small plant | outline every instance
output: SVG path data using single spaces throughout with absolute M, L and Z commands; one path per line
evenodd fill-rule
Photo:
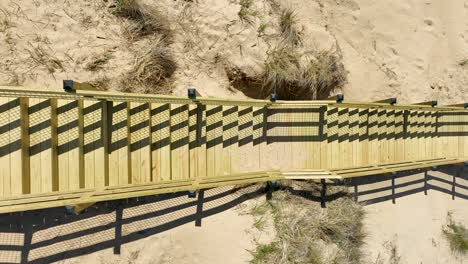
M 255 220 L 254 225 L 254 227 L 260 231 L 263 231 L 266 225 L 266 219 L 263 217 L 259 217 Z
M 262 22 L 259 26 L 257 30 L 257 36 L 260 37 L 264 36 L 268 25 L 266 23 Z
M 384 247 L 387 249 L 389 256 L 388 263 L 391 264 L 399 264 L 401 261 L 401 257 L 398 251 L 398 248 L 395 240 L 390 240 L 392 241 L 387 241 L 384 243 Z
M 276 243 L 272 243 L 268 244 L 258 245 L 255 251 L 251 252 L 253 256 L 253 258 L 251 262 L 252 264 L 256 264 L 269 263 L 268 259 L 271 255 L 276 254 L 278 253 L 279 249 Z
M 459 63 L 459 65 L 463 67 L 464 66 L 468 66 L 468 58 L 464 58 L 466 59 L 462 59 Z
M 39 66 L 42 66 L 47 69 L 47 71 L 51 74 L 52 74 L 58 69 L 59 69 L 64 72 L 64 68 L 62 64 L 62 61 L 57 58 L 52 54 L 51 55 L 50 48 L 45 47 L 40 44 L 34 45 L 29 42 L 28 41 L 29 48 L 25 49 L 29 54 L 31 59 Z
M 104 66 L 112 57 L 113 56 L 109 53 L 105 53 L 98 56 L 93 59 L 93 60 L 86 64 L 85 69 L 89 71 L 95 71 L 103 69 Z
M 0 32 L 4 32 L 9 28 L 12 26 L 11 17 L 10 13 L 2 8 L 0 8 Z
M 299 45 L 301 41 L 300 33 L 297 29 L 297 18 L 296 14 L 293 10 L 288 8 L 284 8 L 281 13 L 279 21 L 280 31 L 282 37 L 285 42 L 290 45 L 295 46 Z
M 459 254 L 466 254 L 468 251 L 468 229 L 462 224 L 453 220 L 453 213 L 448 211 L 446 221 L 446 225 L 442 229 L 444 236 L 448 241 L 452 251 Z
M 253 17 L 254 17 L 259 13 L 256 11 L 252 10 L 252 7 L 254 3 L 254 0 L 240 0 L 239 4 L 240 4 L 241 7 L 238 13 L 238 15 L 241 20 L 241 21 L 246 22 L 249 24 L 252 24 L 253 22 Z

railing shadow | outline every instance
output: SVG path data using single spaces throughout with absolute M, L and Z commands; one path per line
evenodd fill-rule
M 356 200 L 364 204 L 372 204 L 389 201 L 396 203 L 396 199 L 418 193 L 423 193 L 427 195 L 430 191 L 437 191 L 449 195 L 454 199 L 461 199 L 468 200 L 468 168 L 460 166 L 448 166 L 442 166 L 433 171 L 411 170 L 413 171 L 400 172 L 394 175 L 375 175 L 350 179 L 347 184 L 350 188 L 350 192 L 354 194 Z
M 260 183 L 240 188 L 223 187 L 199 191 L 197 198 L 188 198 L 186 193 L 176 193 L 99 203 L 87 209 L 81 215 L 67 215 L 64 208 L 54 208 L 29 212 L 0 215 L 0 262 L 15 263 L 50 263 L 80 256 L 106 249 L 112 248 L 115 254 L 120 254 L 122 245 L 173 229 L 182 225 L 193 222 L 195 226 L 201 226 L 203 218 L 214 215 L 235 207 L 245 201 L 264 195 L 268 192 Z M 316 191 L 298 190 L 294 188 L 286 187 L 294 194 L 316 201 L 320 201 L 321 197 L 316 195 Z M 325 200 L 330 201 L 346 195 L 339 192 L 328 195 Z

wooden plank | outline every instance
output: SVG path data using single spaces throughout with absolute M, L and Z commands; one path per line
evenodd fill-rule
M 315 126 L 310 126 L 306 131 L 305 137 L 312 136 L 315 138 L 308 141 L 308 148 L 305 150 L 309 157 L 308 164 L 302 168 L 308 168 L 319 169 L 321 166 L 322 151 L 321 140 L 322 140 L 321 135 L 321 131 L 324 127 L 321 118 L 323 118 L 324 113 L 325 109 L 320 107 L 314 107 L 318 112 L 312 112 L 308 114 L 309 118 L 307 120 L 311 122 L 316 122 L 319 124 Z
M 226 106 L 226 105 L 221 108 L 223 109 L 222 120 L 222 168 L 219 175 L 230 175 L 232 171 L 231 163 L 232 145 L 231 137 L 235 135 L 231 133 L 234 129 L 237 130 L 237 121 L 235 117 L 237 114 L 237 106 Z
M 387 111 L 387 109 L 378 109 L 377 113 L 378 119 L 378 146 L 379 160 L 378 162 L 379 164 L 388 162 L 388 153 L 387 132 L 387 123 L 388 123 L 386 115 Z
M 369 109 L 369 160 L 370 164 L 378 164 L 379 162 L 379 143 L 378 141 L 379 133 L 378 124 L 379 126 L 378 117 L 378 113 L 377 109 Z
M 201 104 L 197 104 L 198 119 L 197 123 L 198 129 L 198 136 L 197 159 L 197 165 L 198 169 L 197 176 L 197 180 L 204 177 L 207 177 L 207 148 L 206 141 L 207 137 L 206 128 L 207 121 L 206 116 L 206 106 Z
M 189 141 L 188 126 L 188 105 L 176 104 L 171 104 L 171 165 L 172 179 L 176 179 L 179 180 L 184 179 L 188 179 L 189 173 L 189 152 L 188 145 Z
M 322 110 L 321 125 L 322 128 L 320 142 L 320 164 L 319 168 L 324 169 L 331 167 L 330 164 L 328 153 L 329 149 L 328 144 L 329 146 L 328 139 L 328 112 L 329 108 L 326 106 L 321 106 Z
M 359 141 L 357 149 L 358 153 L 360 153 L 359 157 L 359 161 L 357 165 L 357 166 L 361 166 L 369 163 L 369 132 L 368 134 L 369 124 L 368 120 L 369 116 L 369 109 L 367 109 L 359 108 Z
M 359 135 L 359 109 L 357 108 L 349 108 L 349 127 L 350 132 L 349 136 L 350 146 L 350 165 L 354 166 L 358 166 L 359 164 L 359 158 L 361 154 L 359 151 L 358 143 Z
M 72 112 L 74 108 L 78 112 L 77 106 L 77 102 L 73 100 L 65 100 L 59 99 L 57 102 L 57 135 L 58 153 L 57 151 L 58 159 L 58 167 L 59 187 L 59 191 L 66 191 L 70 190 L 70 173 L 72 172 L 69 168 L 73 163 L 69 158 L 69 152 L 71 148 L 70 142 L 74 140 L 69 136 L 70 129 L 73 129 L 73 121 Z M 78 126 L 77 121 L 76 123 L 76 129 Z M 76 102 L 76 106 L 72 105 Z M 79 116 L 75 115 L 76 119 Z
M 238 133 L 239 139 L 238 146 L 239 164 L 241 164 L 239 172 L 242 173 L 250 171 L 258 166 L 255 165 L 255 154 L 252 153 L 253 147 L 253 112 L 253 108 L 248 106 L 240 106 L 238 113 L 238 120 L 239 124 Z
M 388 153 L 388 162 L 396 162 L 396 156 L 395 152 L 396 150 L 395 131 L 395 127 L 396 119 L 395 110 L 387 110 L 387 116 L 386 114 L 387 122 L 387 133 Z
M 164 103 L 151 103 L 152 129 L 152 175 L 154 182 L 163 181 L 172 179 L 171 172 L 171 154 L 170 145 L 171 141 L 170 136 L 171 136 L 170 129 L 171 124 L 170 109 L 170 104 Z
M 327 115 L 328 117 L 327 121 L 328 141 L 328 147 L 327 151 L 328 155 L 328 164 L 330 169 L 339 167 L 339 145 L 338 141 L 339 137 L 339 126 L 338 115 L 339 107 L 329 107 Z
M 405 153 L 404 146 L 404 133 L 403 135 L 404 129 L 404 123 L 403 111 L 399 110 L 396 110 L 395 113 L 395 162 L 400 162 L 404 160 L 405 159 L 404 154 Z
M 11 99 L 7 97 L 0 97 L 0 146 L 1 150 L 0 155 L 0 185 L 1 183 L 0 192 L 0 197 L 11 197 L 11 182 L 10 177 L 11 173 L 10 164 L 10 147 L 11 143 L 10 138 L 10 132 L 9 134 L 11 124 L 10 123 L 10 103 Z
M 30 154 L 31 189 L 31 193 L 40 193 L 51 192 L 53 189 L 53 176 L 52 128 L 52 121 L 51 117 L 52 109 L 52 103 L 50 99 L 44 99 L 30 98 L 29 117 L 29 124 L 30 146 L 29 150 Z
M 197 131 L 198 130 L 197 123 L 198 107 L 194 104 L 190 104 L 189 107 L 189 125 L 188 123 L 189 129 L 189 179 L 193 179 L 197 178 L 198 168 L 198 164 L 197 160 L 198 160 L 197 150 L 198 146 Z
M 130 122 L 129 113 L 129 103 L 125 102 L 113 102 L 112 109 L 108 110 L 112 112 L 110 132 L 109 161 L 109 185 L 112 186 L 127 184 L 131 182 L 129 168 L 130 170 L 130 147 L 129 120 Z
M 152 163 L 151 163 L 150 138 L 150 111 L 148 103 L 138 103 L 132 102 L 130 105 L 130 131 L 131 143 L 130 147 L 131 159 L 132 183 L 143 183 L 151 181 L 151 169 Z
M 268 109 L 266 106 L 254 111 L 254 145 L 258 146 L 259 152 L 259 170 L 263 171 L 264 170 L 269 170 L 271 167 L 271 158 L 275 158 L 274 153 L 270 159 L 269 151 L 267 139 L 268 131 Z M 285 158 L 288 153 L 285 149 Z M 291 159 L 290 157 L 285 159 Z
M 264 117 L 266 108 L 262 107 L 254 106 L 252 114 L 253 122 L 252 133 L 253 137 L 252 146 L 252 154 L 251 152 L 252 161 L 257 170 L 262 170 L 261 157 L 262 154 L 261 149 L 261 144 L 266 144 L 265 141 L 266 131 L 264 131 L 265 127 L 264 125 L 265 121 Z
M 83 104 L 84 108 L 83 110 L 84 116 L 84 169 L 85 167 L 84 176 L 85 180 L 84 184 L 85 188 L 104 187 L 105 179 L 105 169 L 103 165 L 104 159 L 104 142 L 102 131 L 102 107 L 103 105 L 101 101 L 93 100 L 85 100 Z
M 14 196 L 19 195 L 23 193 L 23 182 L 27 176 L 27 172 L 23 163 L 24 154 L 28 154 L 23 152 L 26 146 L 23 141 L 23 127 L 28 124 L 24 124 L 25 110 L 24 100 L 21 98 L 16 98 L 10 101 L 10 117 L 9 140 L 11 145 L 10 150 L 10 166 L 11 188 L 11 194 Z
M 339 140 L 338 138 L 339 145 L 338 147 L 339 151 L 338 155 L 339 159 L 339 167 L 345 167 L 352 166 L 350 159 L 352 152 L 352 150 L 350 154 L 350 148 L 349 137 L 350 133 L 349 124 L 349 108 L 339 108 L 338 121 L 338 134 Z

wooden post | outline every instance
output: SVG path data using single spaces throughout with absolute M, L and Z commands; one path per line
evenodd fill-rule
M 326 183 L 325 179 L 321 179 L 321 186 L 322 184 L 321 193 L 321 208 L 326 208 Z
M 395 192 L 395 183 L 396 173 L 392 173 L 391 183 L 392 185 L 392 203 L 394 204 L 396 203 Z
M 195 226 L 200 227 L 201 227 L 203 215 L 203 210 L 204 194 L 204 190 L 199 190 L 198 197 L 196 212 L 195 219 Z
M 424 193 L 427 197 L 428 186 L 428 182 L 427 184 L 428 178 L 428 172 L 427 169 L 424 173 Z

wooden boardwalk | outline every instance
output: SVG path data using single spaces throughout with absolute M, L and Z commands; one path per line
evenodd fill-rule
M 31 90 L 8 87 L 0 87 L 0 213 L 78 204 L 227 185 L 286 179 L 336 179 L 394 172 L 402 170 L 428 168 L 439 165 L 463 163 L 468 160 L 468 110 L 462 106 L 444 107 L 425 105 L 393 105 L 386 103 L 335 102 L 337 100 L 305 101 L 230 100 L 207 98 L 190 99 L 181 97 L 78 91 L 73 93 Z

